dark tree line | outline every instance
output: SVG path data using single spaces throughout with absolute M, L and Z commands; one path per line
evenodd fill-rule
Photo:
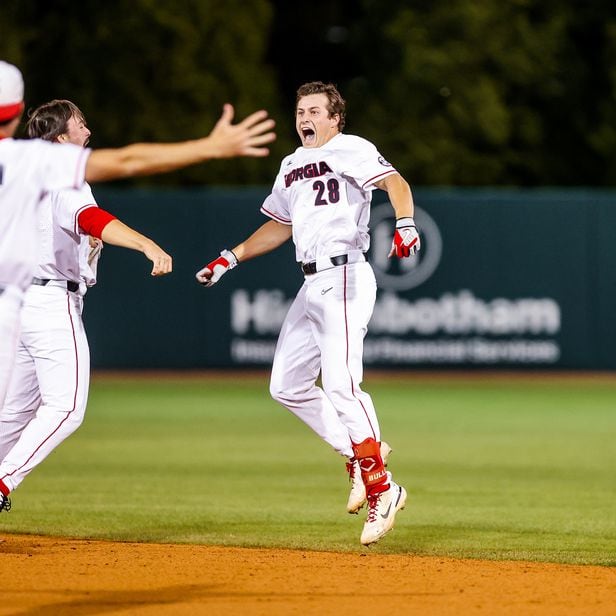
M 226 100 L 235 103 L 239 117 L 257 108 L 267 108 L 277 121 L 279 138 L 269 159 L 207 164 L 155 181 L 178 184 L 270 184 L 281 156 L 296 146 L 293 119 L 295 89 L 304 81 L 318 79 L 336 82 L 348 101 L 347 131 L 369 137 L 414 185 L 616 185 L 616 4 L 609 0 L 480 0 L 415 0 L 383 2 L 379 0 L 287 0 L 111 0 L 107 2 L 56 0 L 48 3 L 3 0 L 0 27 L 0 56 L 19 65 L 27 77 L 27 103 L 30 107 L 55 97 L 70 98 L 82 107 L 94 132 L 93 146 L 100 147 L 145 140 L 178 140 L 208 133 Z

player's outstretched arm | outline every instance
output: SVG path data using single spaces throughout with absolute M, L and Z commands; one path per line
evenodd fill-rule
M 280 246 L 292 237 L 292 226 L 283 224 L 273 220 L 269 220 L 260 227 L 247 239 L 233 248 L 233 251 L 239 261 L 246 261 L 270 252 Z
M 256 230 L 251 236 L 231 250 L 223 250 L 218 258 L 212 261 L 196 273 L 196 278 L 199 283 L 208 287 L 216 283 L 226 272 L 235 267 L 241 261 L 245 261 L 269 252 L 280 246 L 292 236 L 292 227 L 272 220 L 267 222 Z
M 99 182 L 128 177 L 160 174 L 169 172 L 213 159 L 240 157 L 240 156 L 261 157 L 268 155 L 269 151 L 265 145 L 275 140 L 276 136 L 273 130 L 275 122 L 269 118 L 266 111 L 257 111 L 237 124 L 232 124 L 234 110 L 230 104 L 226 104 L 220 118 L 211 132 L 207 137 L 183 142 L 166 144 L 158 143 L 143 143 L 133 144 L 122 148 L 94 150 L 87 161 L 85 178 L 89 182 Z
M 172 257 L 160 248 L 155 242 L 116 219 L 114 219 L 103 228 L 101 235 L 101 239 L 106 243 L 139 251 L 143 253 L 152 263 L 151 276 L 159 276 L 167 274 L 172 271 Z

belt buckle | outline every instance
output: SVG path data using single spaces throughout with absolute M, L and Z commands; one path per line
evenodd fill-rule
M 330 261 L 332 265 L 337 266 L 344 265 L 348 263 L 348 257 L 347 253 L 342 255 L 338 255 L 333 257 L 330 257 Z
M 316 261 L 312 261 L 312 262 L 303 263 L 302 266 L 302 270 L 305 275 L 311 275 L 316 273 L 317 272 L 316 267 Z
M 328 258 L 332 266 L 338 266 L 347 264 L 349 259 L 348 254 L 344 254 L 342 255 L 338 255 Z M 300 266 L 302 270 L 305 275 L 311 275 L 317 273 L 317 261 L 310 262 L 304 263 Z

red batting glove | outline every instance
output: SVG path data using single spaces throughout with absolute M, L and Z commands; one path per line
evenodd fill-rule
M 412 217 L 404 217 L 397 220 L 391 249 L 388 257 L 391 258 L 393 256 L 400 258 L 408 257 L 417 253 L 420 248 L 420 237 Z
M 228 250 L 223 250 L 218 258 L 211 262 L 196 273 L 196 278 L 199 283 L 207 287 L 213 286 L 227 271 L 237 266 L 238 262 L 233 252 Z

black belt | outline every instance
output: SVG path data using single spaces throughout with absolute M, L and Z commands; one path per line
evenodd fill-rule
M 75 292 L 79 290 L 79 283 L 72 281 L 65 281 L 57 280 L 54 282 L 65 282 L 67 290 L 71 292 Z M 32 279 L 32 285 L 45 286 L 53 279 L 41 279 L 36 277 Z
M 304 274 L 311 275 L 317 273 L 317 264 L 316 260 L 311 262 L 302 263 L 301 268 Z M 348 260 L 348 254 L 331 257 L 329 259 L 333 266 L 338 266 L 347 264 Z

